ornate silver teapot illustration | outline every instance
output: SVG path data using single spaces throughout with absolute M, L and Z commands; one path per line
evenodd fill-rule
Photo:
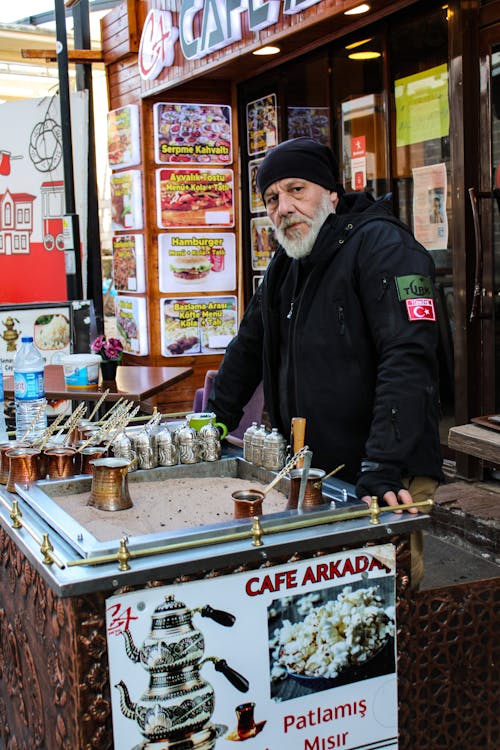
M 235 688 L 246 693 L 250 684 L 243 676 L 231 668 L 225 660 L 210 656 L 203 658 L 205 645 L 202 632 L 193 625 L 192 617 L 196 612 L 228 628 L 234 624 L 235 618 L 232 614 L 214 609 L 208 605 L 192 610 L 170 594 L 153 612 L 151 630 L 141 647 L 137 648 L 128 629 L 123 631 L 126 653 L 131 660 L 141 664 L 149 672 L 150 678 L 149 686 L 136 703 L 132 702 L 127 686 L 122 680 L 115 686 L 120 691 L 120 710 L 125 717 L 135 720 L 141 732 L 148 742 L 140 747 L 144 749 L 151 747 L 149 743 L 163 742 L 157 749 L 194 748 L 210 750 L 226 727 L 217 727 L 209 722 L 215 707 L 214 688 L 200 674 L 201 667 L 208 662 L 213 662 L 216 671 L 221 672 Z

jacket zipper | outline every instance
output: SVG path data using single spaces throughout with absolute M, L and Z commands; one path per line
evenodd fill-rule
M 345 320 L 344 309 L 343 305 L 339 305 L 337 309 L 337 314 L 339 326 L 339 333 L 343 336 L 345 332 Z
M 382 290 L 378 298 L 377 297 L 377 302 L 379 302 L 382 300 L 389 288 L 389 279 L 385 275 L 382 279 Z
M 298 411 L 300 412 L 298 393 L 297 368 L 296 343 L 296 335 L 297 323 L 300 313 L 303 299 L 312 275 L 312 272 L 306 277 L 298 296 L 293 301 L 291 309 L 291 316 L 290 333 L 291 349 L 293 353 L 293 373 L 295 397 L 295 403 Z
M 401 435 L 400 433 L 398 417 L 399 411 L 396 407 L 391 407 L 391 420 L 393 427 L 394 433 L 397 440 L 401 440 Z

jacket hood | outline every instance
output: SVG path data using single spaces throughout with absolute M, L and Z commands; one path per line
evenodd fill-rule
M 340 215 L 350 213 L 359 213 L 365 211 L 376 202 L 372 195 L 365 192 L 357 193 L 343 193 L 340 197 L 336 209 L 336 214 Z

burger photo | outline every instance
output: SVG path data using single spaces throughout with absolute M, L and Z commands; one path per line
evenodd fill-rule
M 170 270 L 175 278 L 193 281 L 207 277 L 212 268 L 209 256 L 203 255 L 190 255 L 177 257 L 169 265 Z

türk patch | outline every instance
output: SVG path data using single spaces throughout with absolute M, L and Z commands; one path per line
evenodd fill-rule
M 436 319 L 434 304 L 433 299 L 423 298 L 416 298 L 414 299 L 406 299 L 406 305 L 408 318 L 411 322 L 416 321 L 435 321 Z
M 431 279 L 427 276 L 415 275 L 408 275 L 395 278 L 398 297 L 401 302 L 409 299 L 422 298 L 429 298 L 433 297 L 433 288 Z

